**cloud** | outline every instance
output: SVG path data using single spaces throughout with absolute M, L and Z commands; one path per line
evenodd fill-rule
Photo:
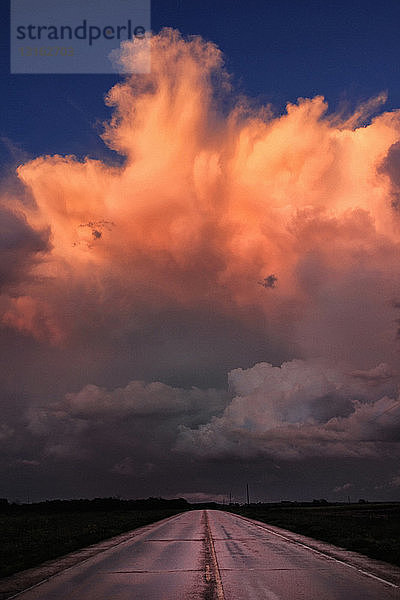
M 392 301 L 400 297 L 398 226 L 391 200 L 396 179 L 394 165 L 400 124 L 398 112 L 383 113 L 365 125 L 368 112 L 376 109 L 383 96 L 359 108 L 351 118 L 327 114 L 327 104 L 321 96 L 287 105 L 286 113 L 275 117 L 270 107 L 253 108 L 245 99 L 234 97 L 219 49 L 197 37 L 184 40 L 177 32 L 165 30 L 151 39 L 152 71 L 148 76 L 134 75 L 113 86 L 106 98 L 114 113 L 103 134 L 106 143 L 126 159 L 122 166 L 111 166 L 94 159 L 77 160 L 74 156 L 43 156 L 18 166 L 18 176 L 34 200 L 34 204 L 19 203 L 18 210 L 28 234 L 22 234 L 25 275 L 14 288 L 13 294 L 0 298 L 3 323 L 48 344 L 73 347 L 101 337 L 104 345 L 147 328 L 163 313 L 187 311 L 203 320 L 206 313 L 216 320 L 225 318 L 252 330 L 264 321 L 265 333 L 275 347 L 280 344 L 289 355 L 347 357 L 358 368 L 365 368 L 367 351 L 369 360 L 387 361 L 394 350 L 396 309 Z M 123 44 L 120 60 L 125 63 L 133 59 L 135 41 Z M 42 231 L 51 231 L 51 251 L 47 251 L 37 234 Z M 264 294 L 260 287 L 274 288 L 274 294 Z M 25 259 L 34 254 L 35 264 Z
M 132 476 L 135 472 L 135 466 L 134 462 L 131 457 L 125 457 L 111 468 L 111 472 L 124 476 Z
M 21 160 L 17 171 L 18 185 L 9 180 L 0 197 L 0 302 L 1 346 L 10 363 L 0 368 L 7 412 L 0 436 L 8 451 L 7 460 L 25 459 L 58 466 L 78 461 L 86 477 L 100 469 L 112 484 L 117 477 L 167 481 L 167 464 L 187 474 L 179 489 L 193 489 L 197 466 L 216 459 L 257 465 L 257 461 L 333 459 L 398 456 L 398 368 L 393 359 L 397 352 L 400 293 L 399 167 L 400 111 L 383 112 L 372 118 L 384 100 L 382 93 L 347 115 L 331 113 L 323 96 L 298 99 L 278 115 L 271 106 L 256 106 L 252 100 L 236 96 L 217 47 L 197 37 L 185 39 L 176 31 L 165 30 L 151 38 L 152 73 L 125 77 L 105 97 L 113 116 L 104 126 L 103 141 L 119 155 L 118 165 L 95 159 L 56 155 Z M 135 41 L 123 45 L 119 59 L 123 64 L 135 59 Z M 198 480 L 198 490 L 213 489 Z M 228 372 L 230 391 L 224 389 Z
M 376 367 L 365 371 L 361 370 L 355 370 L 351 372 L 351 376 L 363 379 L 373 384 L 377 384 L 381 382 L 393 378 L 393 371 L 387 364 L 381 363 Z
M 26 466 L 33 467 L 38 466 L 40 465 L 39 461 L 35 460 L 27 459 L 22 459 L 18 461 L 16 461 L 20 464 Z
M 76 393 L 68 393 L 61 401 L 54 401 L 46 406 L 32 406 L 27 413 L 25 426 L 32 438 L 40 441 L 41 456 L 57 460 L 73 459 L 89 462 L 101 454 L 102 448 L 107 447 L 107 455 L 99 460 L 104 460 L 110 472 L 125 476 L 149 467 L 153 455 L 158 461 L 164 454 L 168 454 L 176 439 L 178 428 L 183 424 L 195 426 L 208 421 L 214 414 L 221 412 L 226 405 L 229 395 L 227 391 L 175 388 L 158 382 L 146 383 L 132 380 L 126 387 L 109 391 L 94 385 L 88 385 Z
M 400 207 L 400 178 L 399 174 L 400 156 L 400 142 L 396 140 L 390 147 L 382 162 L 378 168 L 378 172 L 388 176 L 390 181 L 391 186 L 390 190 L 392 207 L 394 210 L 398 211 Z
M 193 429 L 183 425 L 177 444 L 177 450 L 192 453 L 203 458 L 248 458 L 260 456 L 291 460 L 320 456 L 335 457 L 374 457 L 399 453 L 400 413 L 400 403 L 386 395 L 384 384 L 372 388 L 369 383 L 326 364 L 294 360 L 275 367 L 267 363 L 258 364 L 248 370 L 236 369 L 229 374 L 229 380 L 234 396 L 221 416 L 214 416 L 209 422 Z
M 396 488 L 400 487 L 400 475 L 395 475 L 391 480 L 389 485 Z
M 399 455 L 400 402 L 395 399 L 398 381 L 387 377 L 372 381 L 321 361 L 292 360 L 277 367 L 262 362 L 249 369 L 235 369 L 228 374 L 229 389 L 176 388 L 159 382 L 132 381 L 124 387 L 110 390 L 94 385 L 87 385 L 78 392 L 68 393 L 60 400 L 30 407 L 24 418 L 26 445 L 20 451 L 27 455 L 30 448 L 35 447 L 37 454 L 33 459 L 41 463 L 72 461 L 89 466 L 94 461 L 111 475 L 123 477 L 146 477 L 155 475 L 164 462 L 190 465 L 190 461 L 205 462 L 212 460 L 245 461 L 264 457 L 272 460 L 297 461 L 321 457 L 332 458 L 380 458 Z M 370 372 L 382 372 L 379 368 Z
M 263 281 L 257 283 L 266 288 L 274 288 L 278 279 L 274 274 L 271 274 L 263 279 Z
M 352 488 L 354 484 L 350 483 L 345 483 L 345 484 L 338 486 L 333 489 L 333 492 L 336 493 L 348 490 Z
M 49 238 L 49 228 L 39 231 L 32 228 L 28 223 L 25 217 L 21 212 L 17 212 L 0 204 L 0 291 L 8 290 L 12 287 L 26 280 L 32 272 L 35 266 L 45 258 L 50 249 Z
M 176 496 L 185 498 L 188 502 L 192 503 L 213 502 L 223 503 L 227 501 L 227 496 L 223 494 L 202 492 L 183 492 L 178 494 Z
M 4 423 L 0 423 L 0 443 L 2 442 L 6 442 L 12 438 L 14 433 L 14 430 L 8 425 Z

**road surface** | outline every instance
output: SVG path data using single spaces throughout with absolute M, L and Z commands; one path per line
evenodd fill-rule
M 19 600 L 258 600 L 392 600 L 400 598 L 400 588 L 376 578 L 289 540 L 252 521 L 224 512 L 207 510 L 187 512 L 146 528 L 145 532 L 132 534 L 132 538 L 85 561 L 18 595 Z

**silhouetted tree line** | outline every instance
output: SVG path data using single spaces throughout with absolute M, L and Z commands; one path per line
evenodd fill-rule
M 124 511 L 135 510 L 159 510 L 170 509 L 179 510 L 202 509 L 229 510 L 249 508 L 259 510 L 275 508 L 300 508 L 320 506 L 340 506 L 349 504 L 345 502 L 328 502 L 325 498 L 308 501 L 295 501 L 283 500 L 279 502 L 253 502 L 248 505 L 236 503 L 224 504 L 213 502 L 190 503 L 183 498 L 169 499 L 150 497 L 146 499 L 124 500 L 117 497 L 103 498 L 64 500 L 50 500 L 34 503 L 10 503 L 6 498 L 0 498 L 0 512 L 10 512 L 24 510 L 49 513 L 56 512 Z M 367 500 L 359 499 L 357 504 L 368 504 Z
M 102 511 L 106 512 L 111 511 L 148 510 L 161 510 L 170 509 L 189 510 L 191 505 L 184 498 L 171 499 L 157 498 L 151 497 L 146 499 L 126 500 L 114 497 L 108 498 L 81 499 L 65 500 L 49 500 L 41 502 L 26 504 L 9 503 L 7 499 L 0 499 L 0 512 L 27 510 L 34 512 L 43 512 L 47 513 L 58 512 L 83 512 Z

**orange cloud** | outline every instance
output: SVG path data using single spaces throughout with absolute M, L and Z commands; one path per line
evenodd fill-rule
M 185 41 L 177 32 L 166 30 L 151 39 L 152 74 L 128 77 L 109 91 L 106 102 L 115 109 L 113 117 L 105 126 L 104 141 L 127 159 L 121 168 L 88 158 L 82 162 L 71 156 L 43 156 L 20 166 L 17 174 L 32 193 L 35 207 L 18 207 L 34 233 L 51 228 L 51 249 L 31 266 L 30 278 L 2 294 L 2 323 L 57 344 L 82 334 L 82 328 L 134 329 L 166 308 L 212 311 L 254 323 L 263 315 L 274 329 L 306 353 L 341 356 L 350 339 L 361 336 L 361 344 L 353 343 L 351 353 L 368 363 L 367 348 L 376 344 L 380 362 L 394 350 L 394 301 L 400 294 L 399 229 L 390 171 L 380 168 L 393 145 L 399 140 L 400 118 L 398 111 L 381 114 L 365 124 L 369 111 L 378 109 L 382 95 L 356 110 L 352 116 L 327 115 L 327 104 L 321 96 L 288 104 L 285 114 L 274 116 L 270 107 L 250 108 L 242 98 L 235 103 L 219 49 L 197 37 Z M 122 44 L 120 62 L 134 61 L 135 41 Z M 258 285 L 272 274 L 277 278 L 273 286 Z M 223 109 L 222 97 L 229 98 L 232 109 Z

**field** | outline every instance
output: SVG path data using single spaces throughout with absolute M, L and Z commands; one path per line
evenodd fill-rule
M 400 504 L 366 504 L 314 506 L 293 506 L 287 507 L 263 505 L 255 505 L 227 509 L 241 515 L 280 527 L 354 551 L 376 559 L 382 560 L 400 566 Z
M 0 514 L 0 578 L 21 570 L 35 566 L 47 560 L 61 556 L 67 553 L 141 526 L 145 525 L 181 512 L 183 509 L 173 509 L 138 510 L 88 511 L 70 511 L 54 512 L 21 510 Z

